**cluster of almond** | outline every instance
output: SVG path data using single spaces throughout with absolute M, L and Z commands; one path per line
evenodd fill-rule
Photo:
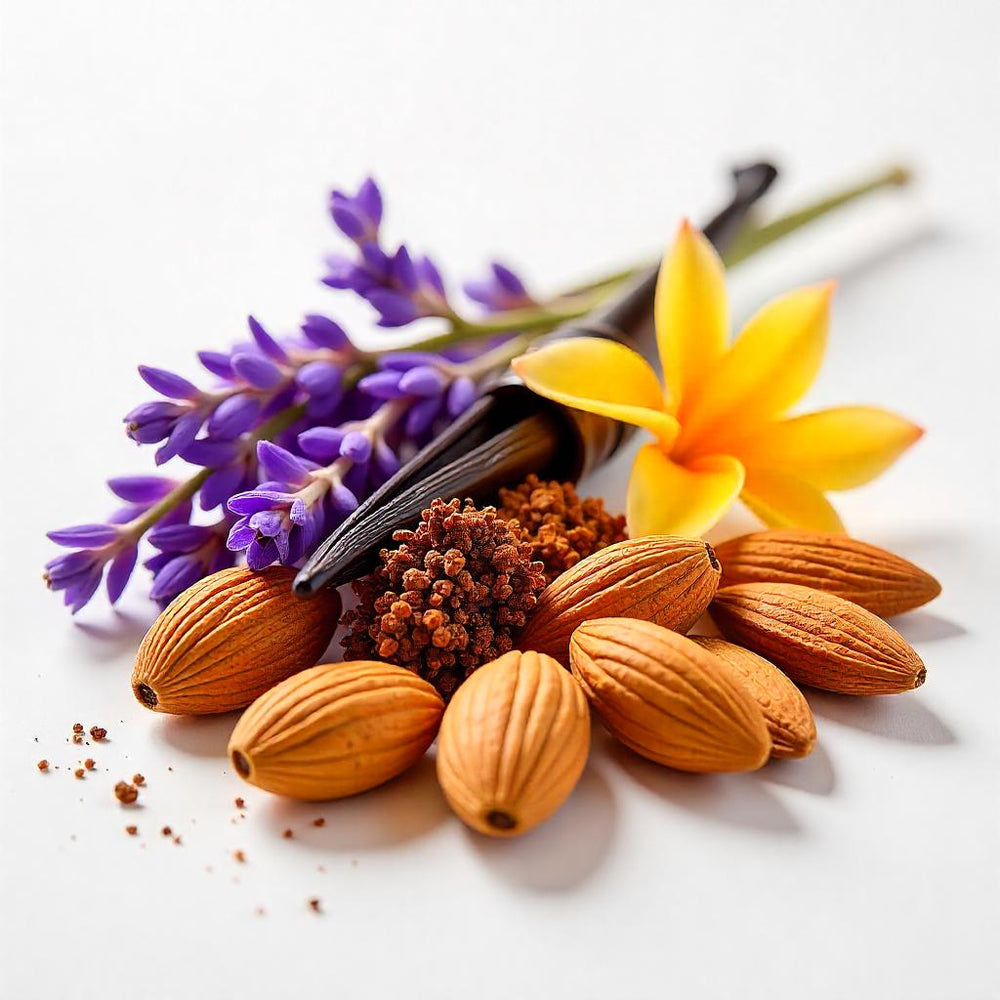
M 277 794 L 311 800 L 339 798 L 373 788 L 411 767 L 437 738 L 437 772 L 448 803 L 469 826 L 495 836 L 518 835 L 545 820 L 567 799 L 585 767 L 590 741 L 590 706 L 614 737 L 656 763 L 696 773 L 756 770 L 771 757 L 802 757 L 811 752 L 817 734 L 809 707 L 797 684 L 853 695 L 891 694 L 919 687 L 926 675 L 920 657 L 883 619 L 920 606 L 940 593 L 938 583 L 918 567 L 884 550 L 841 536 L 770 530 L 737 538 L 714 550 L 703 541 L 656 535 L 616 543 L 579 562 L 548 585 L 515 650 L 477 670 L 446 705 L 434 687 L 403 667 L 370 660 L 314 665 L 332 637 L 341 608 L 335 591 L 305 603 L 290 594 L 291 570 L 226 570 L 197 584 L 170 605 L 153 626 L 140 648 L 132 683 L 139 701 L 155 710 L 183 714 L 215 713 L 249 706 L 235 727 L 228 750 L 234 768 L 245 780 Z M 725 639 L 685 635 L 708 610 Z

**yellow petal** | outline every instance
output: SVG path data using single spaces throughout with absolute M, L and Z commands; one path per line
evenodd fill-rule
M 725 352 L 728 341 L 728 308 L 724 279 L 724 266 L 711 243 L 686 220 L 681 225 L 674 243 L 662 262 L 657 283 L 655 302 L 655 319 L 657 339 L 669 404 L 674 413 L 682 416 L 687 398 L 713 369 Z
M 734 441 L 746 436 L 761 425 L 782 415 L 803 396 L 813 382 L 821 364 L 827 338 L 829 303 L 835 285 L 831 282 L 794 291 L 768 303 L 750 320 L 711 377 L 684 410 L 682 438 L 678 445 L 679 454 L 706 454 L 729 449 Z
M 661 533 L 694 536 L 701 535 L 721 517 L 739 494 L 745 476 L 741 462 L 728 456 L 712 456 L 699 459 L 687 467 L 676 464 L 659 446 L 651 444 L 643 447 L 638 453 L 632 470 L 627 497 L 627 515 L 629 534 L 634 537 Z
M 664 411 L 660 383 L 650 364 L 634 351 L 615 341 L 593 337 L 580 337 L 555 341 L 515 359 L 512 364 L 514 370 L 535 393 L 574 408 L 606 416 L 651 430 L 668 448 L 678 432 L 676 420 Z
M 738 453 L 747 465 L 785 471 L 821 490 L 849 489 L 867 482 L 879 475 L 922 435 L 922 429 L 894 413 L 875 407 L 853 406 L 825 410 L 766 425 L 752 438 L 740 444 Z
M 844 532 L 844 527 L 836 511 L 819 490 L 811 485 L 788 474 L 771 470 L 752 469 L 748 468 L 741 498 L 746 505 L 770 527 L 792 526 L 812 530 L 839 533 Z

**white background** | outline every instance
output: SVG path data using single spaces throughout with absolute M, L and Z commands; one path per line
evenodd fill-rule
M 872 997 L 974 1000 L 996 995 L 998 915 L 997 567 L 998 156 L 998 5 L 983 2 L 522 3 L 35 2 L 5 3 L 3 47 L 3 607 L 0 993 L 6 996 L 447 998 Z M 545 291 L 660 250 L 685 212 L 700 220 L 724 195 L 726 165 L 763 152 L 786 169 L 771 205 L 783 207 L 898 158 L 920 175 L 912 192 L 875 199 L 732 274 L 737 315 L 796 282 L 839 276 L 829 359 L 810 403 L 871 402 L 897 408 L 928 428 L 926 439 L 885 478 L 839 502 L 853 532 L 919 560 L 944 581 L 941 601 L 900 624 L 928 663 L 929 682 L 917 694 L 861 702 L 816 695 L 820 743 L 811 760 L 770 765 L 753 776 L 691 778 L 646 764 L 599 738 L 581 785 L 555 820 L 519 842 L 490 842 L 466 832 L 442 802 L 429 762 L 393 785 L 346 803 L 304 807 L 270 800 L 228 774 L 223 750 L 233 718 L 194 722 L 149 716 L 130 697 L 130 660 L 153 609 L 136 595 L 115 615 L 97 601 L 73 623 L 39 581 L 47 528 L 104 517 L 106 476 L 145 470 L 151 457 L 123 438 L 120 415 L 149 394 L 133 371 L 140 361 L 193 373 L 193 350 L 230 344 L 249 310 L 280 331 L 310 309 L 329 309 L 363 333 L 368 316 L 317 284 L 320 254 L 337 243 L 324 212 L 326 187 L 376 172 L 387 193 L 389 234 L 438 253 L 451 274 L 475 272 L 491 253 L 503 253 Z M 81 754 L 65 741 L 73 721 L 106 725 L 112 740 L 91 750 L 99 770 L 80 783 L 67 770 Z M 139 769 L 148 777 L 140 809 L 126 815 L 111 797 L 112 782 Z M 620 505 L 628 460 L 624 455 L 590 487 Z M 33 765 L 44 755 L 62 770 L 41 776 Z M 158 834 L 165 823 L 183 836 L 180 847 Z

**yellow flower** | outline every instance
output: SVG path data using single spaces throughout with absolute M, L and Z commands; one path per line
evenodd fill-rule
M 792 417 L 785 416 L 813 383 L 824 355 L 833 282 L 797 289 L 765 305 L 746 325 L 730 347 L 723 263 L 707 239 L 685 221 L 660 269 L 655 304 L 656 334 L 665 387 L 645 358 L 619 343 L 599 338 L 575 338 L 554 342 L 515 359 L 514 368 L 532 390 L 557 402 L 643 427 L 657 439 L 639 450 L 631 473 L 627 503 L 629 530 L 635 536 L 656 533 L 699 535 L 712 526 L 738 497 L 770 526 L 792 525 L 819 530 L 843 531 L 842 522 L 823 491 L 854 488 L 876 477 L 921 436 L 923 430 L 889 411 L 867 406 L 840 407 Z

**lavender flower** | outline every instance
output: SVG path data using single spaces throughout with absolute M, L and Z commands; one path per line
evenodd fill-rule
M 236 557 L 224 544 L 233 519 L 225 517 L 214 524 L 205 526 L 186 523 L 160 525 L 149 534 L 148 541 L 160 551 L 143 564 L 154 574 L 150 597 L 163 606 L 204 576 L 233 565 Z
M 536 300 L 531 297 L 521 279 L 511 270 L 499 262 L 491 262 L 489 276 L 481 280 L 472 280 L 463 284 L 463 290 L 467 297 L 481 305 L 489 312 L 493 313 L 536 306 Z

